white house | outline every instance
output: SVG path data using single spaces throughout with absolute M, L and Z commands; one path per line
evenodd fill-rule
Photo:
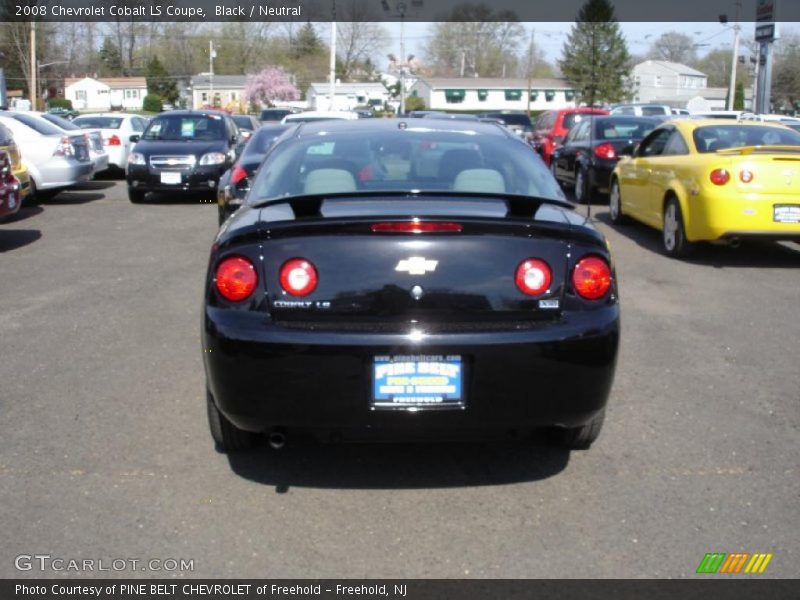
M 116 108 L 135 110 L 141 110 L 144 97 L 147 95 L 147 85 L 144 77 L 98 78 L 86 77 L 81 79 L 73 78 L 65 78 L 64 97 L 72 102 L 73 108 L 77 110 L 96 110 L 101 111 Z
M 494 111 L 507 110 L 524 111 L 528 109 L 528 79 L 494 78 L 419 78 L 410 89 L 411 95 L 419 96 L 424 100 L 426 109 L 433 110 L 460 111 Z M 532 79 L 530 89 L 530 111 L 536 111 L 576 107 L 574 89 L 563 79 Z
M 323 83 L 311 83 L 306 93 L 306 99 L 310 110 L 351 110 L 358 106 L 365 106 L 369 105 L 380 108 L 390 99 L 390 95 L 383 83 L 370 82 L 352 83 L 335 83 L 334 106 L 330 108 L 330 85 L 327 81 Z
M 212 77 L 207 74 L 200 74 L 192 77 L 190 85 L 192 92 L 192 107 L 196 109 L 212 106 L 231 109 L 236 112 L 244 112 L 246 108 L 244 101 L 244 93 L 246 82 L 246 75 L 216 75 Z
M 668 61 L 654 60 L 647 60 L 634 66 L 632 71 L 635 85 L 634 102 L 677 105 L 684 106 L 689 99 L 703 94 L 707 86 L 707 75 L 693 68 L 683 64 Z

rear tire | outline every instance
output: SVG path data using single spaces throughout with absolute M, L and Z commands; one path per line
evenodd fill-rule
M 592 192 L 589 185 L 589 180 L 587 170 L 582 167 L 577 167 L 575 175 L 574 195 L 577 203 L 582 204 L 590 204 L 592 199 Z
M 598 437 L 601 431 L 604 422 L 605 414 L 605 407 L 587 424 L 579 427 L 572 428 L 568 428 L 561 430 L 560 445 L 565 448 L 572 450 L 584 450 L 589 449 L 592 444 Z
M 682 258 L 687 256 L 691 251 L 693 245 L 686 239 L 685 228 L 681 210 L 678 201 L 675 197 L 670 197 L 665 204 L 663 218 L 662 241 L 662 246 L 666 255 L 675 258 Z
M 143 203 L 146 193 L 146 192 L 139 190 L 134 190 L 128 187 L 128 198 L 131 203 Z
M 551 159 L 550 166 L 550 170 L 552 175 L 559 187 L 563 187 L 557 176 L 557 167 L 555 161 Z
M 254 445 L 255 434 L 240 429 L 233 424 L 219 411 L 209 390 L 207 390 L 207 411 L 210 431 L 215 443 L 217 450 L 224 453 L 249 449 Z
M 618 225 L 626 222 L 627 218 L 622 211 L 621 194 L 618 180 L 613 178 L 609 195 L 609 214 L 611 222 Z

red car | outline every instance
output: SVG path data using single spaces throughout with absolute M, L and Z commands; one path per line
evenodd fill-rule
M 4 151 L 0 151 L 0 218 L 16 213 L 19 209 L 21 203 L 20 188 L 20 182 L 13 174 L 9 155 Z
M 584 107 L 547 111 L 539 115 L 533 127 L 533 146 L 540 154 L 545 164 L 549 165 L 551 156 L 554 149 L 562 144 L 569 130 L 576 121 L 576 116 L 582 114 L 609 115 L 608 110 Z

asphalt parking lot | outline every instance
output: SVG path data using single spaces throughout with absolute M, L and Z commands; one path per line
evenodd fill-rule
M 187 200 L 129 204 L 121 181 L 95 181 L 38 206 L 26 207 L 13 219 L 0 223 L 0 506 L 0 578 L 93 574 L 15 569 L 17 555 L 45 554 L 66 559 L 192 559 L 194 571 L 103 573 L 107 576 L 456 578 L 463 577 L 691 577 L 706 552 L 774 552 L 765 577 L 797 577 L 800 548 L 800 372 L 797 351 L 800 335 L 800 245 L 744 244 L 740 249 L 705 247 L 686 263 L 661 256 L 658 233 L 637 225 L 611 227 L 605 206 L 593 207 L 615 254 L 623 304 L 622 349 L 604 432 L 591 451 L 570 453 L 529 443 L 465 443 L 406 445 L 322 445 L 298 439 L 278 453 L 266 447 L 231 458 L 215 452 L 207 429 L 200 338 L 200 312 L 207 255 L 216 230 L 216 206 Z

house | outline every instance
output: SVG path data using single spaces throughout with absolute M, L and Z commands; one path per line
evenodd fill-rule
M 192 77 L 190 83 L 192 99 L 192 108 L 197 109 L 211 106 L 229 109 L 235 112 L 245 112 L 244 92 L 246 83 L 246 75 L 210 75 L 206 72 Z
M 99 78 L 85 77 L 81 79 L 75 78 L 67 78 L 64 82 L 64 97 L 72 102 L 73 108 L 77 110 L 93 110 L 102 111 L 117 108 L 132 110 L 141 110 L 144 98 L 147 94 L 147 86 L 145 77 Z
M 528 110 L 528 80 L 507 78 L 419 78 L 410 89 L 411 95 L 419 96 L 424 100 L 426 109 L 433 110 L 460 111 L 469 111 L 473 112 L 509 110 L 520 111 Z M 532 79 L 530 83 L 530 111 L 537 111 L 575 107 L 575 90 L 563 79 Z
M 704 89 L 702 95 L 691 98 L 687 101 L 685 106 L 692 112 L 700 112 L 723 111 L 727 110 L 727 102 L 729 89 L 725 87 L 712 87 Z M 751 88 L 745 88 L 744 93 L 744 110 L 749 111 L 753 109 L 753 94 Z
M 683 107 L 689 99 L 702 94 L 707 87 L 707 75 L 687 65 L 668 61 L 654 60 L 647 60 L 634 66 L 632 70 L 635 88 L 634 101 L 644 103 L 679 105 Z
M 310 84 L 306 93 L 306 99 L 310 110 L 351 110 L 358 106 L 371 106 L 380 108 L 390 99 L 390 95 L 383 83 L 370 82 L 350 83 L 341 83 L 337 81 L 335 87 L 334 106 L 330 108 L 330 86 L 328 82 Z

